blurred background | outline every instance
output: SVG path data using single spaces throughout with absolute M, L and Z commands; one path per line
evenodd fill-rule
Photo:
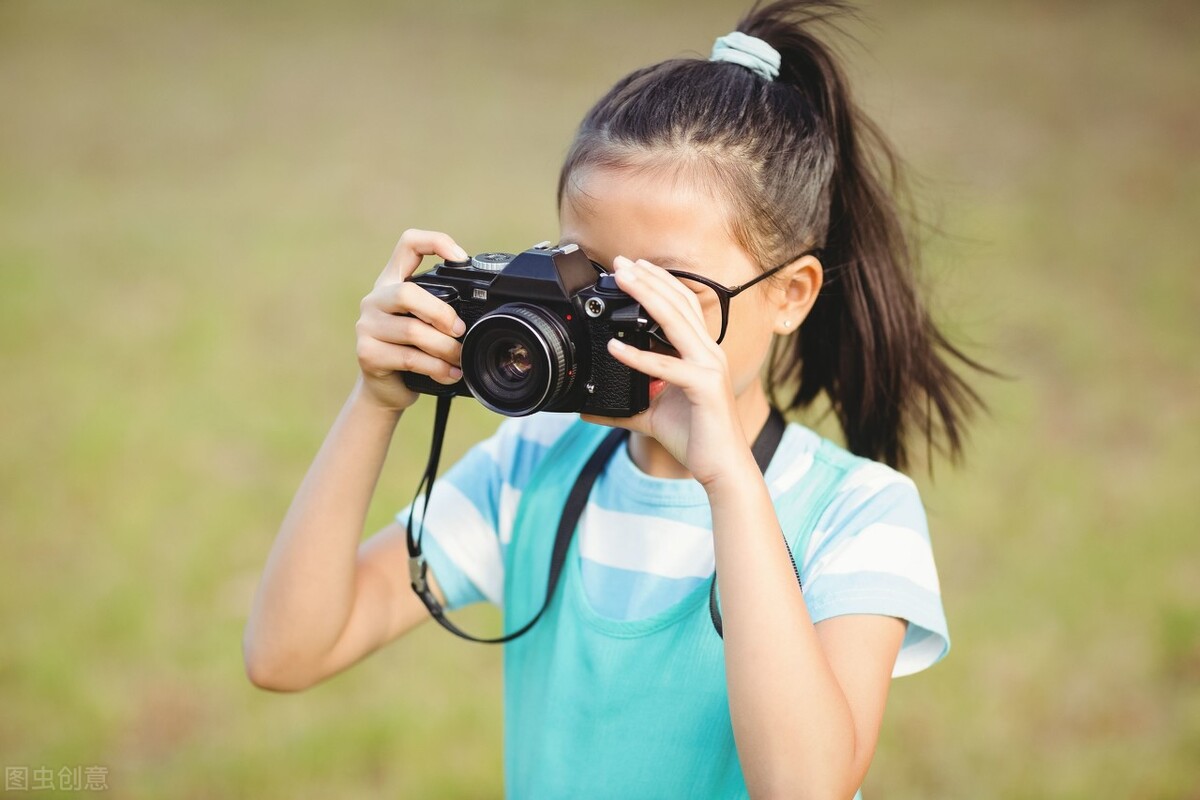
M 113 797 L 501 797 L 500 650 L 461 642 L 431 624 L 309 692 L 281 696 L 254 688 L 244 676 L 239 644 L 256 583 L 287 505 L 356 378 L 353 322 L 400 232 L 408 226 L 450 231 L 468 250 L 517 249 L 558 235 L 553 195 L 558 166 L 580 116 L 620 75 L 673 55 L 703 55 L 745 10 L 740 3 L 687 0 L 282 3 L 0 2 L 0 711 L 0 761 L 7 768 L 104 767 Z M 993 410 L 974 424 L 966 462 L 915 474 L 926 499 L 954 646 L 943 664 L 895 683 L 866 795 L 893 798 L 1200 798 L 1200 366 L 1195 352 L 1200 332 L 1200 8 L 1191 2 L 914 2 L 868 4 L 844 49 L 861 101 L 900 147 L 914 174 L 931 305 L 954 341 L 1013 379 L 975 381 Z M 364 534 L 374 532 L 411 498 L 428 443 L 429 402 L 418 403 L 400 425 L 412 448 L 388 461 Z M 500 422 L 469 401 L 457 402 L 446 459 L 454 458 Z M 464 624 L 495 626 L 488 609 L 473 609 Z M 59 778 L 43 795 L 73 794 Z

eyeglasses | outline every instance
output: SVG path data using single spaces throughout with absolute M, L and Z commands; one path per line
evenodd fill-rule
M 730 301 L 739 294 L 770 277 L 799 259 L 809 255 L 816 255 L 820 253 L 820 249 L 810 249 L 792 257 L 746 282 L 732 287 L 727 287 L 706 277 L 681 270 L 666 270 L 695 293 L 705 316 L 710 335 L 714 333 L 714 325 L 710 318 L 716 308 L 720 311 L 719 326 L 715 332 L 714 341 L 720 345 L 728 329 Z M 655 339 L 669 347 L 673 347 L 656 323 L 649 332 Z

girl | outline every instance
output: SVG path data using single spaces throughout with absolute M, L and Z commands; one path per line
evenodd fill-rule
M 959 453 L 963 418 L 979 400 L 948 363 L 966 359 L 934 328 L 915 291 L 910 252 L 879 164 L 897 164 L 881 135 L 851 102 L 837 61 L 812 31 L 836 8 L 785 0 L 755 9 L 702 60 L 671 60 L 635 72 L 619 82 L 585 117 L 563 167 L 559 185 L 561 236 L 615 272 L 617 283 L 659 323 L 662 343 L 644 351 L 611 340 L 608 350 L 621 363 L 652 376 L 650 409 L 626 420 L 545 413 L 506 421 L 439 481 L 423 516 L 433 596 L 451 609 L 484 599 L 504 607 L 509 631 L 525 623 L 540 607 L 555 520 L 562 505 L 554 474 L 589 454 L 607 426 L 628 428 L 628 443 L 609 457 L 592 488 L 554 600 L 530 633 L 505 647 L 506 791 L 511 797 L 851 797 L 861 784 L 875 747 L 891 677 L 925 669 L 946 654 L 949 642 L 923 510 L 913 483 L 902 474 L 913 429 L 931 444 L 939 427 L 951 456 Z M 415 370 L 448 385 L 458 380 L 463 323 L 449 306 L 407 280 L 427 254 L 460 261 L 467 255 L 447 234 L 409 230 L 366 299 L 357 325 L 360 378 L 290 507 L 269 558 L 246 631 L 245 652 L 249 679 L 265 688 L 296 691 L 328 677 L 410 630 L 430 615 L 409 586 L 402 511 L 392 524 L 358 547 L 365 514 L 398 419 L 417 399 L 396 373 Z M 767 464 L 756 461 L 755 447 L 781 394 L 783 409 L 803 409 L 824 394 L 844 430 L 849 452 L 793 422 Z M 706 602 L 714 572 L 719 585 L 720 637 Z

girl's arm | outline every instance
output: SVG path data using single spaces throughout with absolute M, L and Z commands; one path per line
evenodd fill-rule
M 861 786 L 876 745 L 892 672 L 905 632 L 905 622 L 889 616 L 845 615 L 813 625 L 796 580 L 768 491 L 747 449 L 737 470 L 726 480 L 706 484 L 712 510 L 718 580 L 721 586 L 727 682 L 735 739 L 746 782 L 752 796 L 848 798 Z
M 757 797 L 848 798 L 859 788 L 874 751 L 891 674 L 905 631 L 905 622 L 892 617 L 868 615 L 836 617 L 814 626 L 796 581 L 769 493 L 751 453 L 737 409 L 725 353 L 704 331 L 703 315 L 695 296 L 665 271 L 648 262 L 616 258 L 614 264 L 619 286 L 644 305 L 678 350 L 678 357 L 610 343 L 610 353 L 623 363 L 670 384 L 646 413 L 625 419 L 590 418 L 651 435 L 705 487 L 712 509 L 716 568 L 722 591 L 727 684 L 734 735 L 748 790 Z
M 357 355 L 362 374 L 297 492 L 273 544 L 244 634 L 243 647 L 247 674 L 256 685 L 279 690 L 302 689 L 342 669 L 406 631 L 428 615 L 409 586 L 403 527 L 393 523 L 360 547 L 365 517 L 401 412 L 418 399 L 396 372 L 402 370 L 417 371 L 449 384 L 461 377 L 459 336 L 464 327 L 452 308 L 407 279 L 427 254 L 459 259 L 466 255 L 446 234 L 413 230 L 404 232 L 373 291 L 363 299 L 357 329 Z
M 380 407 L 364 397 L 360 385 L 352 392 L 297 492 L 272 547 L 244 632 L 243 651 L 248 678 L 257 686 L 282 692 L 304 689 L 340 671 L 429 618 L 425 608 L 409 586 L 403 526 L 393 523 L 359 546 L 364 521 L 400 412 Z M 433 584 L 440 602 L 444 602 L 439 588 Z

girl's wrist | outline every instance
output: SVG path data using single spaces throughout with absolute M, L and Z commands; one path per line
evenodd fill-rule
M 757 480 L 761 480 L 761 474 L 750 449 L 746 447 L 737 450 L 729 457 L 723 460 L 722 470 L 700 481 L 711 502 L 740 495 Z
M 379 415 L 390 419 L 393 423 L 399 420 L 406 409 L 386 405 L 379 402 L 365 386 L 363 379 L 360 375 L 351 391 L 350 400 L 352 405 L 374 415 Z

